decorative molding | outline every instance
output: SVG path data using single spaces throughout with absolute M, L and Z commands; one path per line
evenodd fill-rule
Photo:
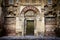
M 40 11 L 35 7 L 33 6 L 27 6 L 24 8 L 23 9 L 21 12 L 23 14 L 27 12 L 29 10 L 31 10 L 35 12 L 36 13 Z

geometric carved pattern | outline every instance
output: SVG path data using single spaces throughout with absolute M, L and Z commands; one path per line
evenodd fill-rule
M 40 11 L 35 7 L 33 6 L 26 6 L 28 7 L 22 8 L 24 9 L 20 12 L 24 14 L 25 13 L 30 10 L 34 11 L 35 13 Z

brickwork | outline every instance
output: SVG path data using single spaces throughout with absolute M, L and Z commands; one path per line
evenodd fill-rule
M 12 36 L 16 35 L 15 32 L 16 27 L 15 29 L 16 25 L 16 18 L 5 18 L 5 22 L 4 27 L 6 27 L 6 29 L 7 35 Z

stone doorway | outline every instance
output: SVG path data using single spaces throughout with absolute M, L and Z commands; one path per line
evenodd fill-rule
M 26 31 L 26 35 L 34 35 L 34 20 L 27 20 Z
M 23 25 L 23 30 L 22 33 L 25 37 L 26 35 L 37 35 L 38 33 L 37 32 L 36 29 L 37 29 L 37 21 L 39 21 L 37 19 L 40 19 L 36 17 L 39 17 L 40 15 L 39 13 L 40 13 L 39 10 L 36 7 L 33 6 L 27 6 L 22 9 L 20 16 L 22 17 L 21 19 L 22 19 L 22 21 L 23 23 L 22 24 Z M 32 23 L 30 24 L 30 23 Z M 29 25 L 28 25 L 29 24 Z M 31 25 L 31 26 L 30 26 Z

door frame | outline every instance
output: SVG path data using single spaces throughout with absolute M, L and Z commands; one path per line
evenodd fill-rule
M 31 20 L 29 19 L 26 19 L 25 17 L 24 24 L 24 35 L 26 35 L 26 32 L 27 20 Z M 32 20 L 34 20 L 34 32 L 35 30 L 35 19 L 30 19 Z
M 28 26 L 27 26 L 28 24 L 26 24 L 26 31 L 26 35 L 34 35 L 34 20 L 25 20 L 27 21 L 25 22 L 28 23 L 28 21 L 32 22 L 33 21 L 33 32 L 31 34 L 27 34 L 27 27 L 30 27 Z

